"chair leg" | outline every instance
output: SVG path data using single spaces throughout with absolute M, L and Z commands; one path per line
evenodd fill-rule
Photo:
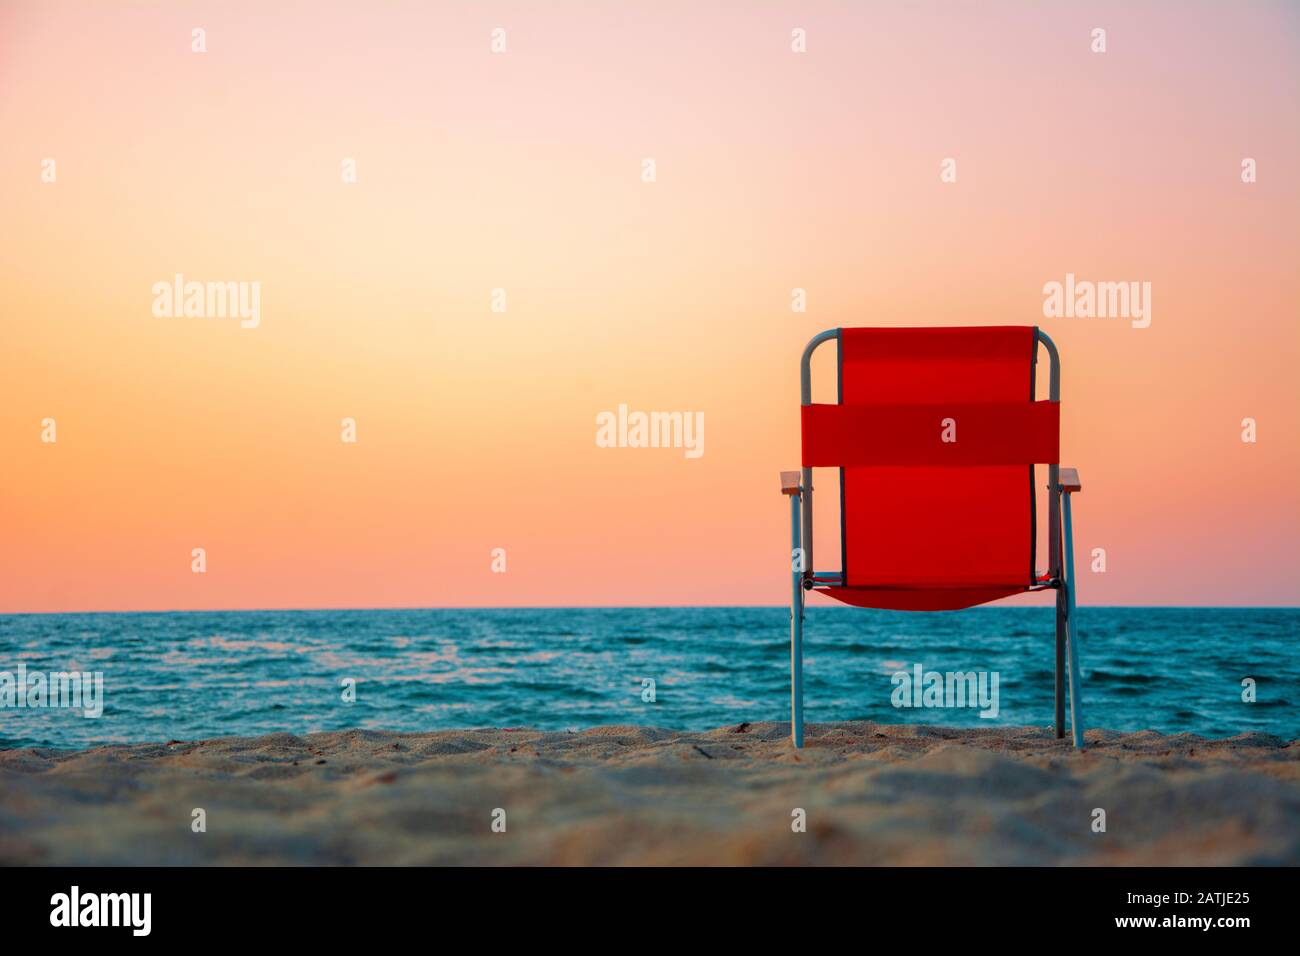
M 1055 637 L 1054 720 L 1055 738 L 1062 739 L 1065 733 L 1065 658 L 1066 636 L 1066 597 L 1064 584 L 1056 591 Z
M 1082 683 L 1081 678 L 1079 645 L 1074 617 L 1074 607 L 1073 586 L 1067 584 L 1069 608 L 1067 622 L 1068 641 L 1067 639 L 1069 678 L 1070 722 L 1074 747 L 1082 749 L 1084 745 L 1081 700 Z
M 1084 746 L 1081 697 L 1082 691 L 1080 642 L 1077 625 L 1076 610 L 1076 596 L 1070 499 L 1070 493 L 1063 494 L 1065 582 L 1064 588 L 1066 597 L 1066 623 L 1069 671 L 1069 690 L 1072 734 L 1074 746 L 1080 749 Z
M 803 561 L 792 562 L 791 641 L 791 718 L 793 747 L 799 748 L 803 747 L 803 695 L 802 650 L 804 607 L 803 574 Z M 792 557 L 801 549 L 800 507 L 799 496 L 791 494 Z
M 801 595 L 796 598 L 792 608 L 791 647 L 792 691 L 792 739 L 794 747 L 799 748 L 803 747 L 803 686 L 802 663 L 803 604 Z

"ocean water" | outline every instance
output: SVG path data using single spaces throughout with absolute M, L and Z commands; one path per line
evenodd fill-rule
M 0 615 L 0 672 L 98 671 L 103 674 L 103 714 L 97 719 L 67 708 L 0 708 L 0 748 L 31 746 L 79 748 L 103 744 L 361 728 L 419 731 L 463 727 L 581 728 L 617 723 L 703 730 L 744 721 L 789 720 L 788 610 L 784 608 L 630 608 L 610 609 L 377 610 Z M 860 719 L 952 725 L 1049 725 L 1052 719 L 1054 615 L 1050 608 L 981 608 L 927 615 L 816 606 L 808 610 L 805 646 L 806 720 Z M 1300 738 L 1300 664 L 1296 655 L 1299 609 L 1106 608 L 1080 607 L 1085 725 L 1127 731 L 1147 729 L 1222 737 L 1250 730 Z M 981 671 L 998 673 L 998 715 L 982 719 L 975 707 L 896 708 L 892 675 L 920 664 L 927 671 Z M 1242 702 L 1242 679 L 1256 680 L 1257 702 Z M 356 701 L 344 701 L 344 679 L 355 680 Z M 647 680 L 654 680 L 654 701 L 643 700 Z

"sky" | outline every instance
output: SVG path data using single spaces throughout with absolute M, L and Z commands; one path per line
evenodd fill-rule
M 788 599 L 789 519 L 777 473 L 799 466 L 798 355 L 812 334 L 840 326 L 1040 325 L 1058 344 L 1063 360 L 1062 459 L 1082 474 L 1074 511 L 1082 604 L 1296 605 L 1300 588 L 1300 421 L 1300 8 L 1288 3 L 744 3 L 736 2 L 152 3 L 0 1 L 0 612 L 301 607 L 779 604 Z M 596 416 L 619 408 L 704 415 L 704 452 L 598 445 Z M 1146 318 L 1044 316 L 1044 286 L 1066 278 L 1151 284 Z M 186 281 L 258 284 L 258 316 L 160 316 L 156 284 Z M 836 495 L 818 501 L 819 570 L 835 568 Z M 834 400 L 834 365 L 823 355 L 814 368 L 817 400 Z

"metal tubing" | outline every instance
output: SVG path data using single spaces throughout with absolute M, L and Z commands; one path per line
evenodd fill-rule
M 812 356 L 816 348 L 825 341 L 839 338 L 839 329 L 830 329 L 817 334 L 807 344 L 801 358 L 801 405 L 812 405 L 811 394 L 810 364 Z
M 792 739 L 794 747 L 801 748 L 803 744 L 803 701 L 802 656 L 803 610 L 804 595 L 802 586 L 804 573 L 801 569 L 809 566 L 805 563 L 796 563 L 793 556 L 801 546 L 800 523 L 800 495 L 790 495 L 791 503 L 792 592 L 791 615 L 791 705 Z M 804 562 L 808 558 L 804 553 Z
M 810 573 L 813 566 L 813 521 L 812 502 L 813 482 L 812 469 L 804 466 L 801 470 L 802 523 L 803 529 L 802 545 L 804 549 L 805 567 Z M 801 358 L 800 373 L 800 394 L 801 406 L 811 405 L 811 359 L 817 347 L 824 342 L 839 338 L 839 329 L 830 329 L 822 332 L 813 337 L 806 346 Z
M 1059 465 L 1049 462 L 1048 475 L 1049 503 L 1048 528 L 1048 574 L 1057 581 L 1055 664 L 1054 679 L 1054 729 L 1057 739 L 1064 737 L 1065 711 L 1065 673 L 1067 613 L 1067 598 L 1064 585 L 1060 584 L 1061 570 Z M 1041 330 L 1037 330 L 1037 340 L 1047 350 L 1050 362 L 1049 383 L 1049 401 L 1060 402 L 1060 365 L 1059 352 L 1050 337 Z
M 1081 700 L 1082 685 L 1080 669 L 1080 640 L 1076 623 L 1076 603 L 1070 493 L 1064 493 L 1063 498 L 1064 520 L 1064 556 L 1067 600 L 1066 621 L 1068 634 L 1069 686 L 1071 725 L 1074 746 L 1081 749 L 1084 745 L 1083 740 L 1082 709 Z
M 1065 586 L 1059 586 L 1056 593 L 1055 633 L 1054 710 L 1054 729 L 1056 739 L 1063 739 L 1065 731 L 1065 692 L 1064 681 L 1065 659 L 1066 599 Z
M 802 547 L 801 570 L 792 569 L 791 634 L 791 705 L 792 741 L 795 748 L 803 747 L 803 698 L 802 647 L 804 612 L 804 581 L 812 577 L 813 559 L 812 469 L 804 466 L 801 470 L 801 487 L 798 495 L 791 495 L 791 541 L 792 553 Z M 809 341 L 801 357 L 800 372 L 800 394 L 801 406 L 811 405 L 811 361 L 813 353 L 822 342 L 839 338 L 839 329 L 822 331 Z
M 1060 506 L 1058 486 L 1059 482 L 1059 463 L 1049 463 L 1048 483 L 1049 493 L 1049 573 L 1054 577 L 1060 577 Z M 1039 329 L 1037 333 L 1038 340 L 1046 349 L 1050 358 L 1049 401 L 1060 402 L 1060 363 L 1058 350 L 1050 338 Z
M 1049 401 L 1060 401 L 1060 368 L 1059 353 L 1054 343 L 1048 335 L 1040 329 L 1036 331 L 1038 340 L 1048 351 L 1050 361 L 1049 378 Z

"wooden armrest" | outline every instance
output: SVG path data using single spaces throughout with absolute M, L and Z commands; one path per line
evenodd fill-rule
M 783 494 L 790 495 L 796 495 L 800 493 L 801 472 L 797 471 L 783 471 L 780 473 L 781 481 L 781 490 Z
M 1081 492 L 1081 485 L 1077 469 L 1072 467 L 1061 467 L 1059 470 L 1059 490 L 1064 493 L 1077 492 Z

